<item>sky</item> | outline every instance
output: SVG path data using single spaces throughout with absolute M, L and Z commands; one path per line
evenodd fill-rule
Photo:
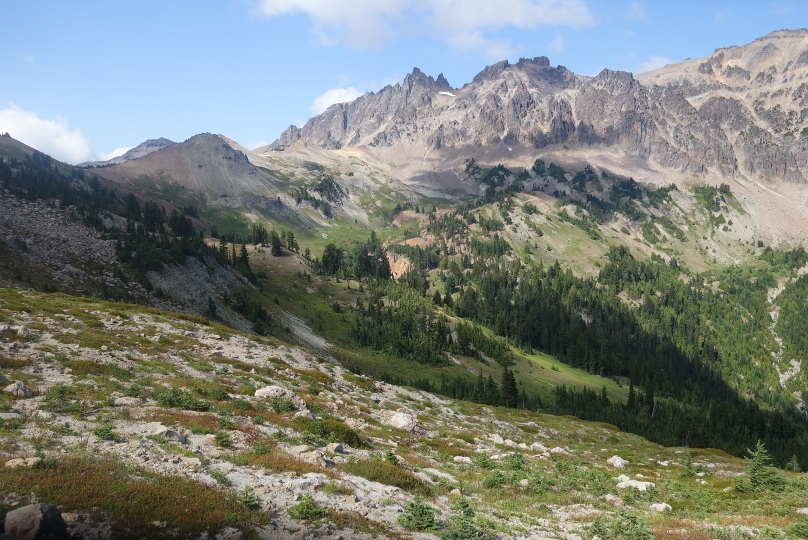
M 716 48 L 744 44 L 777 29 L 808 27 L 808 3 L 803 0 L 752 1 L 524 0 L 203 0 L 2 1 L 0 45 L 0 131 L 68 163 L 110 158 L 148 139 L 165 137 L 179 143 L 201 132 L 221 133 L 252 149 L 275 139 L 291 124 L 300 125 L 332 104 L 399 82 L 415 67 L 435 77 L 442 72 L 454 87 L 461 87 L 486 66 L 499 60 L 546 55 L 553 66 L 560 64 L 581 75 L 594 75 L 606 67 L 639 73 L 684 60 L 709 56 Z

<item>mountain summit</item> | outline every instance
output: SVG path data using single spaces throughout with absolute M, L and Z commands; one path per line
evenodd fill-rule
M 461 88 L 453 91 L 441 75 L 435 80 L 416 69 L 398 84 L 361 96 L 353 102 L 335 105 L 300 128 L 290 126 L 272 146 L 282 148 L 300 140 L 326 148 L 369 147 L 381 158 L 395 163 L 402 176 L 416 177 L 449 173 L 470 156 L 495 162 L 505 159 L 515 165 L 528 165 L 536 155 L 565 151 L 566 160 L 585 150 L 589 159 L 624 169 L 646 168 L 659 173 L 677 172 L 766 182 L 804 182 L 808 176 L 808 150 L 805 143 L 808 132 L 808 30 L 783 30 L 772 33 L 745 46 L 719 49 L 708 58 L 689 60 L 634 77 L 631 73 L 605 69 L 595 77 L 580 76 L 561 66 L 552 67 L 548 58 L 520 59 L 516 64 L 503 61 L 487 67 Z

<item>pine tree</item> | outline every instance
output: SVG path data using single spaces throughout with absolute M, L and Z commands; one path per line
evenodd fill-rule
M 509 408 L 517 408 L 519 398 L 517 385 L 515 377 L 511 369 L 505 368 L 503 372 L 502 387 L 502 405 Z
M 634 411 L 636 410 L 637 403 L 635 391 L 633 386 L 633 382 L 630 382 L 627 405 L 629 410 Z

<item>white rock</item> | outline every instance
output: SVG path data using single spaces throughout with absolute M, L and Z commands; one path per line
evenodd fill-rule
M 30 330 L 26 327 L 24 326 L 20 326 L 17 331 L 17 335 L 20 337 L 27 337 L 31 334 Z
M 487 438 L 495 444 L 504 444 L 504 440 L 500 435 L 496 434 L 489 434 Z
M 516 443 L 513 441 L 509 439 L 505 439 L 502 443 L 506 446 L 512 447 L 516 447 Z
M 470 464 L 472 463 L 472 459 L 470 457 L 464 456 L 455 456 L 453 459 L 455 463 Z
M 542 444 L 538 442 L 534 442 L 530 447 L 531 450 L 539 453 L 543 453 L 548 452 L 548 449 Z
M 428 433 L 412 414 L 404 411 L 394 411 L 386 410 L 381 413 L 381 418 L 382 422 L 393 427 L 395 427 L 419 436 L 424 436 Z
M 628 480 L 619 482 L 618 482 L 616 487 L 619 489 L 624 489 L 632 487 L 644 492 L 649 488 L 655 488 L 655 483 L 635 480 Z
M 616 455 L 614 455 L 606 460 L 607 465 L 617 469 L 624 468 L 628 463 L 628 461 Z
M 655 503 L 650 505 L 650 507 L 649 507 L 651 511 L 660 512 L 670 511 L 673 509 L 672 508 L 669 504 L 665 503 Z
M 548 451 L 552 454 L 561 455 L 570 455 L 570 453 L 560 447 L 555 447 L 551 449 Z
M 804 507 L 796 510 L 797 513 L 799 514 L 808 515 L 808 507 Z
M 289 399 L 297 408 L 302 410 L 307 408 L 305 402 L 293 392 L 277 385 L 270 385 L 256 390 L 255 397 L 260 398 L 282 398 Z
M 32 468 L 39 464 L 43 460 L 38 457 L 29 457 L 27 458 L 19 458 L 8 460 L 5 464 L 6 467 L 11 468 L 16 468 L 21 467 Z
M 22 415 L 18 413 L 0 413 L 0 420 L 3 420 L 18 419 L 22 417 Z
M 20 381 L 15 381 L 10 385 L 6 387 L 3 391 L 11 394 L 16 397 L 27 398 L 32 396 L 31 390 Z

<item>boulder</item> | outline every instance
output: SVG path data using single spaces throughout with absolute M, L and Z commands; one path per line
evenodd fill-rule
M 548 449 L 542 444 L 538 442 L 533 442 L 530 447 L 530 450 L 537 452 L 542 453 L 548 452 Z
M 550 448 L 549 453 L 556 455 L 572 455 L 561 447 L 555 447 L 551 449 Z
M 5 532 L 7 540 L 71 540 L 64 520 L 58 508 L 46 503 L 39 503 L 25 506 L 7 513 L 5 520 Z
M 623 468 L 628 464 L 628 461 L 616 455 L 614 455 L 606 460 L 607 465 L 614 468 L 618 469 Z
M 11 384 L 2 390 L 7 393 L 9 393 L 15 397 L 24 398 L 28 398 L 32 396 L 31 390 L 20 381 L 15 381 Z
M 495 444 L 504 444 L 504 439 L 498 434 L 489 434 L 487 438 Z
M 656 512 L 661 512 L 670 511 L 673 509 L 672 508 L 669 504 L 665 503 L 655 503 L 650 505 L 650 510 Z
M 18 413 L 0 413 L 0 420 L 5 420 L 18 419 L 22 417 L 22 415 Z
M 17 330 L 17 336 L 21 337 L 26 338 L 31 334 L 30 330 L 25 326 L 20 326 Z
M 464 456 L 456 456 L 452 459 L 455 463 L 464 464 L 470 464 L 472 463 L 472 459 L 470 457 Z
M 335 462 L 329 458 L 325 457 L 323 453 L 315 450 L 315 451 L 306 452 L 302 453 L 298 456 L 302 461 L 316 465 L 322 467 L 328 468 L 332 468 L 335 466 Z
M 329 452 L 337 454 L 347 453 L 342 443 L 329 443 L 325 448 L 327 452 Z
M 180 443 L 184 445 L 188 444 L 188 440 L 185 436 L 180 433 L 165 426 L 160 425 L 156 427 L 152 433 L 152 435 L 157 436 L 169 441 L 175 441 Z
M 270 385 L 256 390 L 255 397 L 263 399 L 284 398 L 289 400 L 299 409 L 303 410 L 307 408 L 307 406 L 303 399 L 296 395 L 295 393 L 280 386 L 274 385 Z
M 17 468 L 19 467 L 34 468 L 42 462 L 42 459 L 38 457 L 30 457 L 26 458 L 17 458 L 9 460 L 4 465 L 9 468 Z
M 381 421 L 386 424 L 403 430 L 409 433 L 419 436 L 426 436 L 427 432 L 412 414 L 404 411 L 394 411 L 386 410 L 381 413 Z
M 626 480 L 618 481 L 616 488 L 620 489 L 626 489 L 632 487 L 644 492 L 649 488 L 655 488 L 655 483 L 651 482 L 641 481 L 630 479 Z M 623 476 L 621 474 L 621 479 Z

